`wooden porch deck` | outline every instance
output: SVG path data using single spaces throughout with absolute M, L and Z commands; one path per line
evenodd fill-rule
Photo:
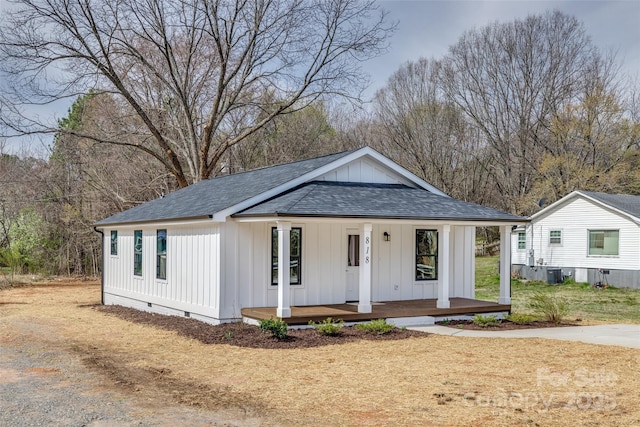
M 406 300 L 400 301 L 378 302 L 372 303 L 372 313 L 357 313 L 357 303 L 338 304 L 307 306 L 291 306 L 292 317 L 283 319 L 290 325 L 305 325 L 311 320 L 315 322 L 321 321 L 329 317 L 347 322 L 367 321 L 382 318 L 388 319 L 392 318 L 430 316 L 436 317 L 482 313 L 511 311 L 511 305 L 500 304 L 493 302 L 464 298 L 450 298 L 450 308 L 443 309 L 436 306 L 437 299 Z M 276 318 L 276 307 L 262 307 L 258 308 L 243 308 L 241 312 L 243 317 L 259 320 L 272 318 Z

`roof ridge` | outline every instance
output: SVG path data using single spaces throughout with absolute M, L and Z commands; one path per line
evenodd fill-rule
M 314 160 L 315 161 L 325 158 L 325 157 L 345 155 L 349 153 L 357 151 L 359 149 L 354 149 L 350 150 L 345 150 L 340 152 L 325 154 L 323 155 L 295 161 L 269 165 L 257 168 L 233 173 L 229 174 L 216 176 L 199 182 L 205 182 L 233 176 L 236 176 L 248 173 L 256 172 L 278 167 L 293 165 L 300 163 Z
M 303 199 L 310 194 L 315 190 L 315 186 L 311 185 L 313 183 L 305 183 L 298 187 L 293 189 L 287 193 L 291 193 L 297 189 L 305 190 L 307 190 L 302 192 L 298 198 L 290 205 L 288 207 L 289 210 L 295 208 L 300 202 Z

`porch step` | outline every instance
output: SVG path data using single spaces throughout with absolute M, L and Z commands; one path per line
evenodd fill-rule
M 397 327 L 420 326 L 427 326 L 435 324 L 435 317 L 431 316 L 416 316 L 414 317 L 406 317 L 386 318 L 387 322 L 396 326 Z

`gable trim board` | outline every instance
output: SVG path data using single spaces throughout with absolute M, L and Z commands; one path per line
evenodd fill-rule
M 640 196 L 574 191 L 531 217 L 531 223 L 512 232 L 512 271 L 525 279 L 546 281 L 552 277 L 548 270 L 561 270 L 561 276 L 572 277 L 577 281 L 595 284 L 599 282 L 623 287 L 640 288 Z M 617 231 L 618 255 L 589 255 L 589 231 Z M 560 231 L 562 243 L 558 245 L 549 242 L 549 233 L 553 230 Z M 517 242 L 519 233 L 526 232 L 526 249 L 518 249 Z M 603 270 L 609 274 L 602 274 Z
M 346 266 L 348 234 L 357 230 L 360 236 L 360 259 L 370 261 L 368 274 L 361 261 L 359 269 L 359 309 L 366 310 L 373 302 L 438 298 L 438 307 L 448 307 L 450 297 L 474 298 L 475 225 L 499 225 L 504 232 L 528 219 L 451 198 L 370 148 L 366 148 L 213 179 L 193 185 L 98 222 L 95 226 L 110 236 L 110 230 L 118 230 L 118 257 L 105 255 L 103 291 L 106 304 L 125 304 L 143 310 L 198 316 L 212 323 L 239 320 L 242 308 L 278 305 L 278 313 L 289 313 L 286 300 L 292 305 L 340 304 L 346 302 L 347 286 Z M 301 228 L 301 285 L 272 286 L 271 227 L 279 227 L 286 241 L 291 228 Z M 416 281 L 416 231 L 419 227 L 438 230 L 439 263 L 436 280 Z M 158 229 L 166 229 L 166 279 L 156 279 L 154 265 L 156 257 L 155 236 Z M 143 275 L 133 277 L 133 237 L 136 230 L 142 230 Z M 500 302 L 510 304 L 507 267 Z M 276 265 L 289 265 L 291 258 L 288 249 L 278 253 Z M 502 258 L 508 260 L 508 245 Z

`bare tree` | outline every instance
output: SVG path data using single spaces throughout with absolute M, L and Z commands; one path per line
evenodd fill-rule
M 550 150 L 544 154 L 537 165 L 538 172 L 531 190 L 528 207 L 525 200 L 520 203 L 523 209 L 528 209 L 529 213 L 537 207 L 532 205 L 530 201 L 544 197 L 551 203 L 574 190 L 585 190 L 636 194 L 640 188 L 640 173 L 638 166 L 640 155 L 637 144 L 640 133 L 640 125 L 626 109 L 615 88 L 603 82 L 585 85 L 585 90 L 579 102 L 567 105 L 555 115 L 550 129 L 549 142 Z
M 377 120 L 382 130 L 382 150 L 404 166 L 447 193 L 466 200 L 474 200 L 477 196 L 471 181 L 485 178 L 486 174 L 476 175 L 474 166 L 484 151 L 478 146 L 466 117 L 456 104 L 446 98 L 440 78 L 441 62 L 423 58 L 417 61 L 404 64 L 389 79 L 385 87 L 376 93 L 374 105 Z
M 519 211 L 516 201 L 530 191 L 540 157 L 547 153 L 553 153 L 554 147 L 550 144 L 549 131 L 554 118 L 567 105 L 577 101 L 587 79 L 592 78 L 590 65 L 603 59 L 588 37 L 581 23 L 573 17 L 555 11 L 504 24 L 495 23 L 481 29 L 466 32 L 450 50 L 445 67 L 446 89 L 450 99 L 460 106 L 482 132 L 484 139 L 494 152 L 491 170 L 495 183 L 505 198 L 502 207 L 515 213 Z
M 336 132 L 329 123 L 328 113 L 323 103 L 317 102 L 301 110 L 277 118 L 241 143 L 228 150 L 225 160 L 225 165 L 229 173 L 258 168 L 280 163 L 291 162 L 337 152 L 344 149 L 336 138 Z
M 104 127 L 101 118 L 115 107 L 112 95 L 91 93 L 76 100 L 65 118 L 59 121 L 61 131 L 55 135 L 53 149 L 48 163 L 47 176 L 44 184 L 48 196 L 38 208 L 53 227 L 53 243 L 48 250 L 57 263 L 50 268 L 54 271 L 69 274 L 97 274 L 101 247 L 99 236 L 93 231 L 92 226 L 97 220 L 129 208 L 145 201 L 160 197 L 175 188 L 175 181 L 158 161 L 139 150 L 128 146 L 96 143 L 92 140 L 77 136 L 72 133 L 103 133 L 112 129 L 95 129 L 97 125 Z
M 0 26 L 0 68 L 12 83 L 1 101 L 5 124 L 16 133 L 55 131 L 21 114 L 21 106 L 32 103 L 45 103 L 86 92 L 89 88 L 114 94 L 118 104 L 104 120 L 120 124 L 118 132 L 77 135 L 100 142 L 134 147 L 157 159 L 174 176 L 181 187 L 218 173 L 226 151 L 261 129 L 280 115 L 301 109 L 327 94 L 356 98 L 366 79 L 358 62 L 379 54 L 386 46 L 386 39 L 393 27 L 385 23 L 386 17 L 372 1 L 342 0 L 117 0 L 108 2 L 87 0 L 18 0 L 16 7 L 7 13 Z

